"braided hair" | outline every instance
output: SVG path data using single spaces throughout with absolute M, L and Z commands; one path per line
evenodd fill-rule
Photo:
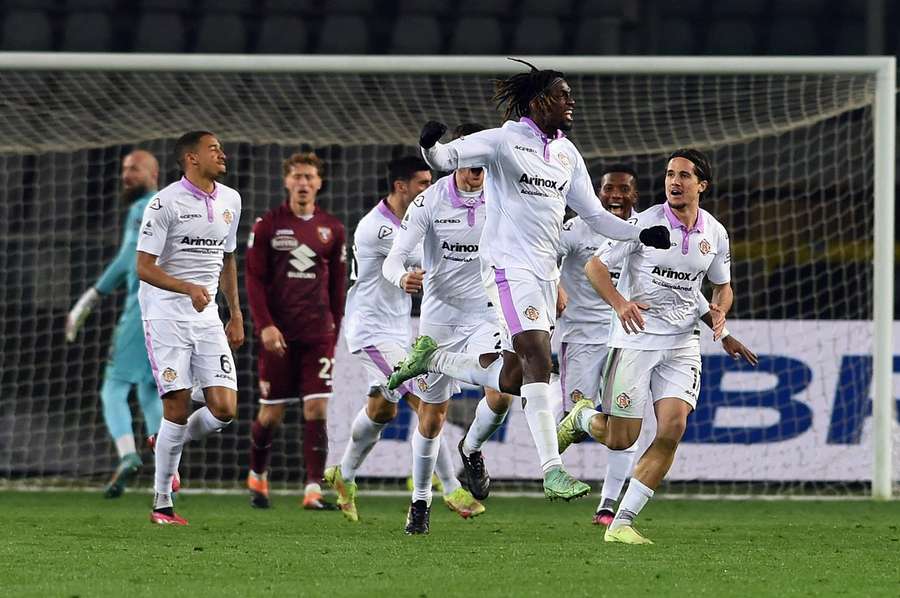
M 546 94 L 556 82 L 565 78 L 562 72 L 554 70 L 541 70 L 529 63 L 519 59 L 511 58 L 509 59 L 524 64 L 530 68 L 529 72 L 515 74 L 506 79 L 495 81 L 495 92 L 492 98 L 497 104 L 498 108 L 504 107 L 504 120 L 509 120 L 531 115 L 530 105 L 533 100 L 537 100 L 539 106 L 544 109 L 549 109 L 549 100 Z

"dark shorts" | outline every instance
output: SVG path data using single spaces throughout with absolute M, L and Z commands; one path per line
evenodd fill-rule
M 329 398 L 332 393 L 332 382 L 335 346 L 334 339 L 325 341 L 315 342 L 289 341 L 285 354 L 281 357 L 266 351 L 258 341 L 258 367 L 260 394 L 260 404 L 279 404 L 299 401 L 303 399 Z

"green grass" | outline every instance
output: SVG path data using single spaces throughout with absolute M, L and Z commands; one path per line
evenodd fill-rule
M 189 528 L 154 527 L 148 522 L 149 495 L 132 493 L 111 502 L 91 493 L 34 493 L 0 492 L 0 595 L 7 596 L 241 596 L 547 596 L 887 596 L 900 596 L 900 507 L 895 503 L 781 501 L 652 501 L 639 517 L 639 528 L 658 544 L 639 547 L 603 544 L 601 530 L 589 524 L 594 500 L 566 504 L 526 498 L 490 498 L 486 515 L 463 522 L 436 500 L 430 537 L 407 537 L 402 532 L 407 499 L 361 496 L 361 524 L 348 524 L 339 513 L 307 513 L 299 509 L 295 498 L 275 496 L 275 510 L 251 511 L 244 496 L 185 495 L 179 499 L 179 512 L 192 522 Z

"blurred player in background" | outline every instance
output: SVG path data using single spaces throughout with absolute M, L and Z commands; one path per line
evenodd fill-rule
M 141 281 L 139 297 L 149 359 L 163 404 L 163 417 L 155 447 L 155 493 L 150 522 L 161 524 L 188 525 L 172 508 L 171 486 L 185 444 L 221 430 L 231 422 L 236 413 L 237 381 L 232 351 L 244 342 L 244 331 L 238 291 L 235 252 L 241 205 L 240 193 L 216 181 L 226 173 L 226 156 L 216 136 L 209 131 L 191 131 L 178 138 L 175 147 L 175 158 L 184 173 L 181 180 L 169 185 L 152 198 L 145 211 L 138 242 L 137 271 Z M 220 286 L 231 316 L 224 328 L 214 299 Z M 191 389 L 195 382 L 204 392 L 206 405 L 191 413 Z
M 366 404 L 355 416 L 351 425 L 351 434 L 340 464 L 326 469 L 324 480 L 338 492 L 338 505 L 348 520 L 358 522 L 356 472 L 379 439 L 384 428 L 397 414 L 399 400 L 404 397 L 415 411 L 420 401 L 408 384 L 395 391 L 387 390 L 386 382 L 396 364 L 406 356 L 406 348 L 409 344 L 411 297 L 382 276 L 382 266 L 401 227 L 401 223 L 411 202 L 431 185 L 432 176 L 427 164 L 420 157 L 408 156 L 395 159 L 388 165 L 390 193 L 361 219 L 354 234 L 352 278 L 354 283 L 348 292 L 344 335 L 350 352 L 360 359 L 367 373 L 370 387 Z M 443 486 L 445 504 L 465 517 L 469 515 L 471 495 L 461 488 L 456 476 L 445 444 L 440 450 L 436 472 Z M 422 261 L 422 249 L 417 247 L 404 266 L 414 269 L 409 276 L 421 284 L 423 273 L 419 267 Z
M 521 395 L 527 422 L 537 449 L 546 497 L 570 500 L 587 494 L 591 487 L 568 474 L 563 468 L 556 441 L 556 425 L 550 402 L 551 349 L 549 336 L 555 324 L 558 280 L 557 249 L 566 205 L 573 207 L 591 229 L 612 239 L 638 240 L 659 247 L 669 248 L 668 230 L 662 227 L 640 230 L 611 215 L 597 201 L 583 158 L 564 132 L 572 129 L 575 100 L 562 72 L 533 68 L 497 83 L 494 99 L 506 109 L 504 126 L 469 135 L 442 146 L 438 141 L 447 128 L 434 120 L 423 125 L 419 146 L 430 165 L 442 171 L 476 167 L 485 167 L 486 225 L 480 248 L 486 290 L 515 353 L 472 355 L 439 350 L 433 340 L 422 335 L 407 358 L 391 381 L 391 386 L 428 371 L 448 374 L 453 378 Z
M 564 411 L 568 412 L 579 401 L 588 400 L 593 406 L 600 397 L 602 369 L 606 361 L 612 308 L 597 295 L 585 274 L 585 265 L 594 253 L 609 241 L 606 237 L 591 230 L 581 218 L 577 216 L 564 224 L 560 235 L 559 256 L 562 260 L 560 282 L 568 298 L 566 306 L 558 320 L 555 332 L 560 341 L 559 364 Z M 603 170 L 597 189 L 598 198 L 604 208 L 619 218 L 633 223 L 638 196 L 637 174 L 632 167 L 622 164 L 615 164 Z M 614 508 L 625 482 L 630 475 L 636 453 L 636 444 L 621 451 L 607 450 L 608 463 L 601 491 L 601 500 L 593 519 L 596 524 L 609 525 L 614 516 Z M 619 279 L 619 268 L 609 270 L 614 283 Z
M 482 285 L 478 252 L 484 221 L 484 168 L 460 169 L 438 180 L 413 201 L 403 220 L 398 234 L 383 265 L 383 275 L 392 283 L 410 294 L 424 291 L 419 331 L 434 339 L 442 349 L 480 353 L 500 349 L 500 333 L 496 317 Z M 442 374 L 429 373 L 415 379 L 414 386 L 421 401 L 418 411 L 418 425 L 412 436 L 413 470 L 413 492 L 405 530 L 407 534 L 429 533 L 432 495 L 431 481 L 441 441 L 441 434 L 452 394 L 459 391 L 455 381 Z M 512 398 L 488 387 L 476 410 L 489 422 L 484 431 L 475 424 L 469 429 L 476 446 L 465 449 L 468 433 L 459 445 L 471 492 L 476 499 L 487 497 L 489 481 L 480 450 L 481 444 L 504 422 Z M 419 246 L 423 248 L 422 272 L 408 272 L 405 265 Z M 456 129 L 453 137 L 458 138 L 485 129 L 479 124 L 465 124 Z M 471 516 L 477 516 L 485 510 L 481 503 L 472 503 Z
M 126 290 L 125 305 L 117 324 L 109 351 L 100 394 L 105 424 L 115 444 L 119 459 L 118 467 L 104 489 L 104 497 L 119 498 L 142 465 L 135 441 L 128 399 L 132 387 L 136 387 L 136 394 L 143 415 L 146 438 L 157 434 L 162 416 L 162 407 L 151 370 L 143 335 L 138 297 L 139 281 L 136 270 L 136 248 L 145 207 L 157 190 L 159 169 L 157 159 L 145 150 L 135 150 L 128 154 L 122 162 L 122 198 L 129 206 L 123 229 L 122 241 L 116 257 L 106 268 L 96 283 L 81 296 L 67 316 L 65 328 L 66 341 L 72 342 L 91 311 L 103 296 L 109 295 L 124 285 Z
M 257 220 L 250 235 L 246 257 L 246 283 L 250 310 L 257 337 L 260 408 L 251 430 L 250 471 L 247 481 L 253 507 L 269 508 L 268 470 L 273 433 L 282 423 L 287 403 L 303 402 L 303 452 L 306 477 L 303 507 L 311 510 L 335 508 L 323 500 L 321 486 L 328 448 L 326 421 L 328 400 L 331 396 L 335 346 L 344 312 L 346 288 L 346 236 L 343 223 L 316 205 L 316 197 L 323 184 L 324 164 L 314 153 L 296 153 L 283 163 L 284 186 L 288 195 L 287 200 Z

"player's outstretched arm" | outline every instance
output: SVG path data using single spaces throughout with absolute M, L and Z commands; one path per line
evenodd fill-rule
M 593 255 L 585 265 L 585 273 L 592 286 L 601 298 L 615 310 L 626 333 L 638 333 L 644 329 L 644 321 L 641 311 L 648 309 L 648 305 L 627 300 L 620 294 L 613 283 L 607 265 L 599 258 Z
M 447 144 L 440 144 L 439 140 L 446 130 L 446 126 L 436 121 L 429 121 L 423 127 L 419 141 L 423 157 L 429 165 L 436 170 L 447 172 L 458 168 L 485 167 L 491 162 L 502 137 L 501 129 L 489 129 L 459 138 Z
M 736 360 L 744 359 L 746 362 L 755 367 L 758 365 L 758 356 L 735 337 L 724 327 L 724 317 L 721 326 L 722 331 L 721 344 L 726 353 Z M 715 331 L 716 327 L 714 315 L 711 309 L 701 316 L 701 320 L 709 327 Z
M 223 266 L 220 276 L 219 285 L 224 294 L 229 311 L 229 320 L 225 328 L 227 338 L 232 349 L 240 347 L 244 341 L 244 327 L 239 296 L 237 278 L 237 270 L 235 252 L 223 254 Z
M 418 268 L 407 272 L 407 266 L 416 250 L 422 242 L 432 223 L 429 208 L 431 204 L 427 203 L 426 196 L 418 196 L 409 207 L 400 226 L 398 233 L 382 265 L 382 275 L 394 285 L 411 294 L 419 292 L 423 289 L 424 271 Z
M 137 273 L 140 280 L 158 288 L 177 293 L 188 295 L 191 299 L 193 306 L 199 313 L 210 303 L 211 299 L 208 291 L 205 287 L 178 279 L 170 275 L 157 265 L 156 260 L 158 256 L 142 251 L 137 251 Z

